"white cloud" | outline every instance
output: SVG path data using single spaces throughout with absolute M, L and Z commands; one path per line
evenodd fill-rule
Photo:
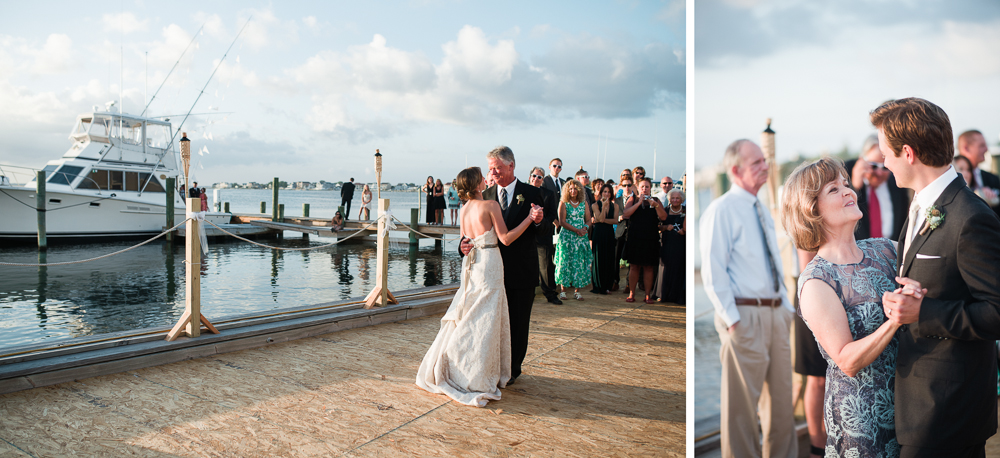
M 38 75 L 64 73 L 72 66 L 72 41 L 67 35 L 61 34 L 52 34 L 48 36 L 45 45 L 40 49 L 26 49 L 25 53 L 34 56 L 34 61 L 31 67 L 31 72 Z
M 295 20 L 280 20 L 271 9 L 260 10 L 252 9 L 248 11 L 252 16 L 243 33 L 242 38 L 252 49 L 259 49 L 267 46 L 291 44 L 298 41 L 298 27 Z M 244 27 L 241 22 L 240 27 Z
M 478 87 L 488 87 L 502 85 L 510 80 L 514 65 L 518 62 L 518 55 L 512 40 L 500 40 L 495 46 L 490 44 L 482 29 L 466 25 L 459 31 L 457 40 L 446 43 L 441 47 L 445 53 L 444 61 L 438 68 L 438 76 L 447 82 Z
M 104 31 L 109 32 L 117 32 L 127 34 L 134 32 L 146 31 L 150 20 L 138 20 L 133 13 L 126 12 L 115 14 L 103 14 L 102 21 L 104 25 Z
M 934 68 L 947 72 L 948 76 L 975 78 L 993 76 L 1000 73 L 1000 20 L 985 24 L 945 21 L 943 30 L 939 39 L 930 41 L 928 53 L 934 58 L 925 69 L 932 72 Z
M 318 22 L 316 17 L 314 16 L 308 16 L 304 18 L 303 17 L 303 22 L 307 27 L 312 28 L 317 28 Z
M 382 35 L 376 34 L 368 45 L 361 47 L 352 47 L 345 63 L 352 68 L 356 84 L 368 90 L 403 93 L 416 92 L 422 92 L 432 88 L 434 81 L 434 69 L 430 62 L 421 55 L 400 50 L 386 47 L 386 40 Z
M 193 37 L 190 33 L 178 25 L 174 24 L 170 24 L 162 29 L 162 41 L 154 41 L 149 48 L 149 53 L 150 65 L 154 68 L 160 68 L 165 71 L 169 71 L 181 56 L 187 46 L 190 44 Z M 178 68 L 189 68 L 193 60 L 193 49 L 185 54 Z M 197 43 L 191 47 L 196 48 Z
M 199 12 L 194 15 L 194 19 L 196 23 L 203 24 L 203 34 L 206 33 L 214 38 L 224 40 L 233 37 L 218 14 L 208 14 L 203 12 Z

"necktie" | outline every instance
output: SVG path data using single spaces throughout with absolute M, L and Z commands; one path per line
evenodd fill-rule
M 774 257 L 771 248 L 769 233 L 766 229 L 764 210 L 759 200 L 756 200 L 754 204 L 757 213 L 759 226 L 761 230 L 764 247 L 769 269 L 771 273 L 773 288 L 776 293 L 780 291 L 778 273 Z
M 912 244 L 912 241 L 917 232 L 917 226 L 919 218 L 919 211 L 920 207 L 916 200 L 912 201 L 909 209 L 909 213 L 907 225 L 907 231 L 905 236 L 906 244 L 904 251 L 904 260 Z M 902 266 L 899 267 L 902 271 Z
M 502 211 L 506 212 L 506 211 L 508 207 L 508 196 L 506 188 L 501 188 L 500 197 L 500 203 Z
M 881 237 L 883 236 L 880 204 L 874 187 L 869 186 L 869 201 L 870 233 L 871 237 Z

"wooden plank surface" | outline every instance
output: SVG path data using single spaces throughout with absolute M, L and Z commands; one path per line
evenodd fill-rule
M 516 383 L 502 390 L 502 398 L 481 409 L 456 404 L 444 396 L 427 393 L 413 384 L 417 366 L 440 328 L 440 314 L 263 345 L 256 348 L 66 382 L 0 396 L 0 444 L 5 455 L 24 456 L 414 456 L 685 456 L 685 308 L 674 304 L 626 304 L 622 295 L 600 296 L 584 294 L 587 300 L 554 307 L 539 296 L 534 305 L 529 345 L 523 373 Z

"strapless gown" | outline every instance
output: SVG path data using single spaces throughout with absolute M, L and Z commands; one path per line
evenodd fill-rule
M 511 344 L 508 305 L 504 287 L 503 265 L 494 228 L 472 240 L 474 247 L 463 260 L 460 287 L 447 311 L 441 320 L 441 328 L 421 363 L 416 376 L 416 385 L 432 393 L 445 394 L 460 403 L 483 408 L 489 400 L 500 400 L 500 389 L 505 387 L 511 376 Z

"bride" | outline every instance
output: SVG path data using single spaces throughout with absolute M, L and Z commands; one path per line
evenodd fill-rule
M 504 284 L 502 259 L 497 246 L 498 239 L 507 246 L 518 238 L 532 221 L 531 217 L 527 218 L 518 226 L 508 231 L 498 202 L 482 200 L 482 191 L 486 189 L 486 183 L 479 167 L 471 167 L 460 172 L 454 183 L 460 199 L 466 202 L 461 212 L 460 229 L 462 235 L 472 240 L 474 247 L 463 260 L 460 288 L 442 319 L 440 330 L 421 363 L 416 376 L 416 384 L 427 391 L 446 395 L 463 404 L 484 407 L 489 400 L 499 400 L 501 396 L 499 389 L 505 387 L 511 376 L 511 351 L 509 319 Z M 543 210 L 532 204 L 532 215 Z

